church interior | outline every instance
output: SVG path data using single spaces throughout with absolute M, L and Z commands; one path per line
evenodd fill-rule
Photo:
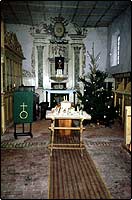
M 131 1 L 23 1 L 12 1 L 2 0 L 1 3 L 1 158 L 1 199 L 73 199 L 131 199 L 131 95 Z

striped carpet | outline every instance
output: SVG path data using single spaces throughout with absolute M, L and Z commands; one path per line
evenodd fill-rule
M 50 170 L 49 191 L 49 199 L 111 199 L 111 196 L 103 181 L 98 172 L 90 156 L 86 150 L 84 150 L 83 158 L 81 155 L 79 150 L 53 150 L 53 154 L 50 158 Z

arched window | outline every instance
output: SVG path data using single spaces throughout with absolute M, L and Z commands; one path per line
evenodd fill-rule
M 110 66 L 115 66 L 119 64 L 120 58 L 120 34 L 118 30 L 117 32 L 112 35 L 111 47 L 110 58 Z
M 117 39 L 117 64 L 119 64 L 119 60 L 120 52 L 120 34 L 118 34 Z

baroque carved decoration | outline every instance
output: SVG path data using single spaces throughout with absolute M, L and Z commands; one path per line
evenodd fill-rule
M 82 35 L 83 31 L 81 27 L 80 27 L 75 23 L 73 23 L 73 24 L 78 35 Z
M 29 31 L 31 35 L 38 34 L 52 35 L 51 36 L 50 43 L 57 44 L 67 44 L 68 42 L 65 37 L 68 33 L 67 29 L 67 25 L 71 22 L 67 20 L 59 14 L 57 17 L 52 17 L 46 22 L 48 23 L 41 22 L 40 24 L 30 28 L 30 31 Z M 80 27 L 75 23 L 73 23 L 74 28 L 76 33 L 75 35 L 82 36 L 86 36 L 87 31 L 86 28 L 82 28 Z
M 53 43 L 67 44 L 69 42 L 64 38 L 66 31 L 66 27 L 68 23 L 69 22 L 60 15 L 58 17 L 50 18 L 50 23 L 46 22 L 48 23 L 43 23 L 43 22 L 38 25 L 34 27 L 31 27 L 29 32 L 30 32 L 31 35 L 38 34 L 42 34 L 51 35 L 51 39 L 50 42 Z
M 22 72 L 23 77 L 34 77 L 34 74 L 27 70 L 23 69 Z
M 17 37 L 15 33 L 11 32 L 6 32 L 5 35 L 5 39 L 4 37 L 5 41 L 5 46 L 12 50 L 13 52 L 24 58 L 21 46 L 17 39 Z
M 50 24 L 46 23 L 43 23 L 43 22 L 36 26 L 37 27 L 32 27 L 30 28 L 30 32 L 31 34 L 38 33 L 42 33 L 54 35 L 54 27 L 56 23 L 62 23 L 65 27 L 68 23 L 67 20 L 65 20 L 62 16 L 58 15 L 60 16 L 53 18 L 50 19 L 51 23 Z
M 51 50 L 52 55 L 53 57 L 59 55 L 60 56 L 64 56 L 66 60 L 67 58 L 68 60 L 68 47 L 61 44 L 54 44 L 56 45 L 52 45 Z
M 35 47 L 33 45 L 32 50 L 31 59 L 32 73 L 32 74 L 35 78 Z

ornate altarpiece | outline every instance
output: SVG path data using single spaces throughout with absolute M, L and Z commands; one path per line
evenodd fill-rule
M 81 32 L 77 33 L 76 29 L 74 34 L 71 34 L 67 26 L 66 22 L 62 17 L 60 21 L 59 17 L 54 20 L 53 25 L 42 24 L 42 22 L 38 27 L 31 30 L 31 33 L 33 37 L 33 44 L 32 63 L 34 63 L 33 70 L 35 73 L 35 84 L 37 91 L 40 95 L 40 100 L 44 101 L 48 100 L 49 104 L 51 100 L 51 95 L 53 90 L 56 90 L 56 93 L 61 93 L 65 94 L 65 90 L 69 90 L 69 100 L 73 102 L 73 93 L 76 89 L 80 89 L 83 87 L 79 81 L 79 76 L 83 76 L 85 65 L 85 47 L 83 41 L 86 35 Z M 56 22 L 63 24 L 63 34 L 56 33 L 57 26 L 55 28 Z M 56 69 L 56 59 L 62 63 L 63 67 Z M 58 24 L 59 28 L 62 25 Z

